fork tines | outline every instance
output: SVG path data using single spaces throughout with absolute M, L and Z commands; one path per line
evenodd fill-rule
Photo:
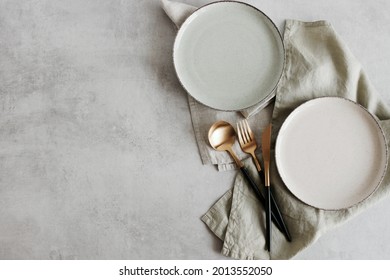
M 239 141 L 243 143 L 247 143 L 251 141 L 252 141 L 253 135 L 253 133 L 246 119 L 243 120 L 237 123 L 237 127 L 238 133 Z

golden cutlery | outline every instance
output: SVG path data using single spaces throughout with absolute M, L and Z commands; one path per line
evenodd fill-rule
M 235 141 L 235 136 L 236 134 L 234 128 L 228 122 L 222 121 L 218 121 L 209 128 L 208 137 L 210 144 L 215 150 L 222 151 L 227 151 L 231 156 L 234 160 L 236 164 L 240 169 L 243 175 L 255 193 L 258 200 L 265 206 L 265 199 L 255 182 L 251 178 L 246 168 L 233 151 L 232 147 Z M 283 227 L 280 225 L 278 217 L 274 215 L 274 212 L 272 212 L 272 219 L 276 226 L 283 232 Z

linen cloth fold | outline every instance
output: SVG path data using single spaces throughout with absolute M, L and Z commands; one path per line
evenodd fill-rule
M 333 29 L 330 23 L 325 21 L 305 22 L 294 20 L 287 20 L 285 24 L 284 41 L 286 56 L 285 70 L 276 90 L 276 102 L 250 117 L 250 125 L 258 131 L 269 122 L 272 111 L 272 147 L 274 147 L 277 134 L 286 117 L 298 106 L 311 99 L 326 96 L 338 96 L 348 98 L 362 105 L 378 118 L 386 137 L 390 140 L 390 110 L 374 89 L 360 64 Z M 287 242 L 281 232 L 275 229 L 272 235 L 272 254 L 265 250 L 265 215 L 262 207 L 240 173 L 236 176 L 233 187 L 228 191 L 207 211 L 202 220 L 223 243 L 221 253 L 226 256 L 239 259 L 289 259 L 317 240 L 325 232 L 344 223 L 390 194 L 390 175 L 388 170 L 380 186 L 369 198 L 350 208 L 335 211 L 323 210 L 309 206 L 297 199 L 285 186 L 278 173 L 275 165 L 274 150 L 271 150 L 271 180 L 273 187 L 273 194 L 293 238 L 291 243 Z M 207 130 L 215 120 L 222 119 L 233 123 L 241 118 L 241 113 L 223 112 L 213 110 L 198 103 L 189 96 L 189 102 L 194 129 L 203 163 L 220 164 L 220 169 L 229 169 L 231 160 L 227 154 L 213 151 L 207 143 Z M 191 6 L 166 0 L 162 0 L 164 8 L 170 18 L 179 24 L 192 12 Z M 250 158 L 243 161 L 255 181 L 262 187 L 263 183 L 259 181 L 256 169 Z M 234 151 L 240 151 L 238 144 Z

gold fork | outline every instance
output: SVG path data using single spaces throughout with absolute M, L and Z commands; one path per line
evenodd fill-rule
M 237 123 L 237 131 L 239 142 L 241 148 L 245 153 L 250 154 L 256 166 L 256 168 L 262 181 L 264 182 L 264 175 L 262 171 L 261 166 L 255 152 L 257 148 L 257 144 L 255 139 L 254 134 L 249 125 L 246 119 L 245 119 Z M 291 236 L 278 207 L 274 198 L 270 191 L 271 201 L 272 216 L 274 216 L 277 221 L 276 225 L 280 225 L 282 228 L 277 227 L 283 232 L 286 237 L 288 241 L 291 241 Z
M 246 119 L 237 123 L 237 132 L 239 140 L 240 145 L 243 151 L 251 155 L 253 159 L 256 166 L 256 168 L 259 172 L 261 171 L 261 167 L 259 162 L 255 154 L 255 150 L 257 149 L 257 144 L 254 137 L 254 134 L 249 126 L 249 125 Z

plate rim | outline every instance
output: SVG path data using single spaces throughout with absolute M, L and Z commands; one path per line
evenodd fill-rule
M 387 138 L 384 132 L 382 127 L 379 122 L 380 120 L 365 107 L 357 102 L 345 97 L 337 96 L 323 96 L 308 100 L 302 103 L 290 112 L 283 122 L 276 136 L 275 148 L 274 152 L 276 168 L 279 175 L 283 183 L 290 193 L 300 201 L 305 204 L 314 208 L 327 211 L 331 211 L 346 210 L 358 205 L 365 201 L 375 193 L 383 181 L 383 180 L 386 175 L 389 163 L 389 148 L 387 144 Z M 383 140 L 385 153 L 385 161 L 380 179 L 376 185 L 372 187 L 372 191 L 365 197 L 358 201 L 348 206 L 341 207 L 337 208 L 329 207 L 330 208 L 316 206 L 314 204 L 304 200 L 300 197 L 295 194 L 289 187 L 285 179 L 280 171 L 280 159 L 277 152 L 278 143 L 280 142 L 280 134 L 282 133 L 286 123 L 288 119 L 293 117 L 302 106 L 307 106 L 307 104 L 316 101 L 322 100 L 324 99 L 338 99 L 346 101 L 358 106 L 361 109 L 373 120 L 379 130 L 381 136 Z
M 201 6 L 195 9 L 184 21 L 178 29 L 175 38 L 173 46 L 172 57 L 175 72 L 180 84 L 185 91 L 193 98 L 198 102 L 203 105 L 209 108 L 227 112 L 234 112 L 247 109 L 252 107 L 264 100 L 269 100 L 275 97 L 275 91 L 283 76 L 286 66 L 286 51 L 284 42 L 283 37 L 280 32 L 276 25 L 267 14 L 262 11 L 256 7 L 248 3 L 243 2 L 234 0 L 222 0 L 220 1 L 214 1 Z M 176 66 L 175 53 L 176 46 L 178 39 L 179 35 L 183 30 L 188 22 L 201 10 L 211 5 L 217 5 L 225 3 L 234 3 L 244 5 L 250 7 L 258 12 L 264 16 L 271 24 L 278 35 L 277 37 L 280 39 L 283 55 L 283 61 L 281 70 L 276 83 L 272 89 L 264 97 L 252 104 L 248 106 L 236 109 L 217 108 L 206 104 L 193 96 L 190 92 L 184 85 L 180 77 Z

